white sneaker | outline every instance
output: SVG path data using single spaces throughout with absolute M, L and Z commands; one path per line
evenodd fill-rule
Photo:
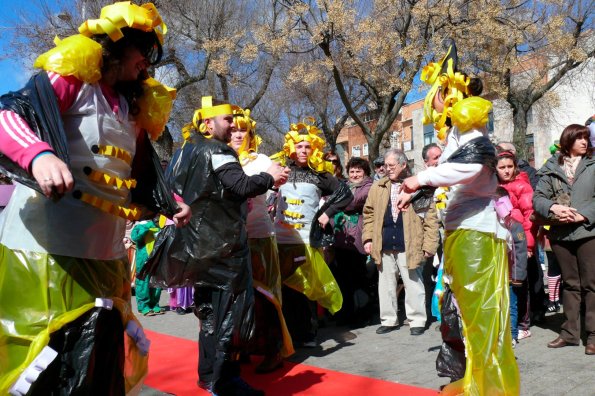
M 531 333 L 530 330 L 519 330 L 518 335 L 518 340 L 520 340 L 531 337 Z
M 512 348 L 515 349 L 518 343 L 519 342 L 515 339 L 513 339 L 512 342 Z

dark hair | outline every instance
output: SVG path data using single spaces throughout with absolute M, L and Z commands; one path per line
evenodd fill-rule
M 470 81 L 467 88 L 468 88 L 469 96 L 480 96 L 483 90 L 483 84 L 481 79 L 475 77 L 471 77 L 473 78 L 470 78 Z
M 348 173 L 351 168 L 358 168 L 363 170 L 366 176 L 370 176 L 371 175 L 371 171 L 370 166 L 368 161 L 362 158 L 358 157 L 352 157 L 348 162 L 346 166 L 346 169 Z
M 92 36 L 92 38 L 103 46 L 102 66 L 101 70 L 102 74 L 119 67 L 125 55 L 127 49 L 132 47 L 138 49 L 151 65 L 154 65 L 160 61 L 163 53 L 161 45 L 154 31 L 146 32 L 140 30 L 126 27 L 121 29 L 124 36 L 120 39 L 114 42 L 105 34 Z M 125 98 L 129 106 L 129 111 L 131 115 L 137 115 L 140 110 L 138 106 L 137 101 L 143 94 L 142 82 L 149 77 L 147 73 L 141 73 L 136 81 L 122 81 L 115 84 L 114 89 Z
M 587 142 L 587 151 L 586 155 L 589 159 L 591 156 L 590 129 L 586 126 L 575 124 L 571 124 L 566 127 L 563 131 L 560 138 L 560 155 L 558 159 L 558 164 L 562 165 L 564 161 L 564 157 L 570 157 L 570 152 L 575 141 L 580 137 L 586 138 Z
M 496 167 L 498 162 L 502 159 L 511 159 L 513 162 L 515 168 L 514 175 L 512 175 L 516 177 L 519 173 L 519 171 L 517 159 L 515 155 L 510 151 L 499 151 L 496 157 Z
M 424 161 L 427 161 L 427 155 L 428 151 L 432 148 L 438 148 L 440 149 L 439 145 L 435 143 L 430 143 L 422 148 L 422 157 Z

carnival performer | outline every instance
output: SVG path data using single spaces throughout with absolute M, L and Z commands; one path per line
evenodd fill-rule
M 0 147 L 6 161 L 2 161 L 3 172 L 9 172 L 19 183 L 0 222 L 0 394 L 96 394 L 123 395 L 141 387 L 140 381 L 147 373 L 148 342 L 131 309 L 130 271 L 124 241 L 126 219 L 137 220 L 142 212 L 130 202 L 143 205 L 150 216 L 162 207 L 171 215 L 176 209 L 172 194 L 166 190 L 158 160 L 147 139 L 157 138 L 169 116 L 174 92 L 148 77 L 147 68 L 159 62 L 166 28 L 155 6 L 149 3 L 140 6 L 122 2 L 103 7 L 100 18 L 86 21 L 79 28 L 80 34 L 56 41 L 56 47 L 37 58 L 34 66 L 42 69 L 23 90 L 3 96 L 0 117 Z M 183 211 L 174 216 L 174 221 L 180 225 L 190 218 L 189 208 L 180 202 Z M 170 196 L 159 202 L 153 201 L 156 185 Z M 128 337 L 125 357 L 125 331 Z
M 251 257 L 253 284 L 255 291 L 255 334 L 250 344 L 249 353 L 264 354 L 264 359 L 256 368 L 256 372 L 261 374 L 274 371 L 283 366 L 283 358 L 289 356 L 294 353 L 293 347 L 281 308 L 281 278 L 277 245 L 272 221 L 269 215 L 266 200 L 266 193 L 249 199 L 247 222 L 248 241 Z M 230 145 L 238 154 L 240 163 L 248 177 L 266 171 L 272 164 L 272 160 L 267 156 L 258 152 L 258 147 L 262 138 L 256 134 L 256 122 L 251 118 L 249 109 L 234 108 L 234 121 L 236 128 L 232 133 Z
M 156 273 L 149 274 L 158 282 L 162 280 L 168 287 L 181 287 L 194 284 L 195 314 L 200 321 L 199 344 L 199 386 L 219 396 L 236 395 L 256 396 L 265 395 L 263 391 L 254 389 L 240 378 L 239 352 L 244 351 L 254 330 L 254 295 L 252 287 L 252 275 L 246 228 L 247 210 L 247 199 L 258 196 L 286 180 L 288 171 L 277 163 L 272 163 L 265 171 L 248 176 L 244 173 L 237 154 L 229 145 L 234 128 L 233 111 L 231 104 L 216 102 L 210 97 L 202 97 L 202 107 L 195 111 L 192 123 L 185 127 L 183 132 L 186 142 L 174 155 L 166 174 L 178 194 L 191 206 L 193 214 L 188 227 L 176 229 L 169 250 L 165 253 Z M 154 249 L 159 249 L 159 238 Z
M 309 119 L 305 122 L 291 125 L 290 130 L 285 136 L 283 150 L 272 158 L 290 158 L 290 172 L 288 182 L 279 188 L 275 225 L 283 283 L 283 311 L 294 343 L 307 347 L 315 347 L 318 323 L 316 301 L 332 313 L 338 312 L 342 304 L 342 297 L 338 286 L 324 259 L 320 238 L 312 235 L 319 235 L 326 231 L 331 237 L 333 232 L 329 220 L 350 203 L 353 197 L 347 186 L 332 175 L 333 167 L 331 163 L 323 160 L 323 149 L 325 142 L 319 135 L 320 131 L 313 123 L 314 119 Z M 322 197 L 328 197 L 323 205 L 319 210 L 319 203 Z
M 486 125 L 491 103 L 479 97 L 465 97 L 476 92 L 471 79 L 456 71 L 456 49 L 453 43 L 440 63 L 433 63 L 425 67 L 422 73 L 422 80 L 434 85 L 427 95 L 424 110 L 424 123 L 433 122 L 439 138 L 444 140 L 451 124 L 442 163 L 404 180 L 402 187 L 405 192 L 411 193 L 423 186 L 453 186 L 447 205 L 444 221 L 446 237 L 444 247 L 444 272 L 450 288 L 456 299 L 460 312 L 466 360 L 464 377 L 445 386 L 441 392 L 448 395 L 461 394 L 481 395 L 488 394 L 519 395 L 519 374 L 512 347 L 509 308 L 508 268 L 506 254 L 505 229 L 500 226 L 494 207 L 495 193 L 498 183 L 495 171 L 495 149 L 487 137 Z

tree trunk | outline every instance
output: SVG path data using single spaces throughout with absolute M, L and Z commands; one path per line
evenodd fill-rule
M 526 145 L 527 121 L 527 112 L 524 108 L 518 107 L 513 109 L 513 123 L 514 127 L 513 132 L 513 143 L 516 149 L 516 153 L 517 159 L 523 159 L 527 160 L 528 149 Z

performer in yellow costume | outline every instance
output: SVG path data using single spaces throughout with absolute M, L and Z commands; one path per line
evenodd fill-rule
M 157 157 L 150 145 L 149 137 L 156 138 L 164 128 L 175 92 L 148 78 L 146 69 L 160 60 L 162 53 L 161 45 L 166 28 L 153 4 L 135 5 L 124 2 L 103 7 L 100 19 L 88 20 L 79 27 L 80 34 L 56 41 L 56 47 L 38 58 L 34 65 L 42 69 L 22 91 L 3 96 L 0 127 L 1 168 L 20 183 L 0 220 L 0 394 L 89 394 L 122 395 L 140 388 L 142 378 L 146 375 L 149 343 L 130 308 L 130 270 L 123 241 L 126 221 L 138 219 L 142 213 L 138 203 L 151 214 L 163 210 L 170 216 L 176 211 L 176 203 L 165 185 Z M 190 217 L 189 207 L 185 206 L 174 218 L 176 223 L 185 223 Z
M 279 188 L 275 221 L 275 227 L 281 264 L 281 273 L 284 284 L 283 291 L 283 309 L 292 338 L 298 344 L 311 347 L 316 345 L 317 322 L 316 301 L 333 313 L 338 311 L 342 304 L 342 296 L 338 286 L 324 259 L 320 248 L 324 246 L 320 236 L 322 230 L 326 229 L 332 235 L 329 219 L 349 204 L 353 197 L 348 187 L 332 175 L 333 168 L 331 163 L 322 159 L 325 140 L 318 136 L 319 130 L 311 121 L 291 125 L 290 131 L 286 134 L 283 151 L 272 158 L 289 159 L 290 174 L 287 182 Z M 318 210 L 321 197 L 327 197 L 325 204 Z
M 462 325 L 465 361 L 464 376 L 445 386 L 441 393 L 448 395 L 518 395 L 520 390 L 518 369 L 512 347 L 509 307 L 508 268 L 506 254 L 505 232 L 498 221 L 494 206 L 495 191 L 498 184 L 495 172 L 495 149 L 487 137 L 486 126 L 492 103 L 479 97 L 470 95 L 479 94 L 477 82 L 456 71 L 456 49 L 452 43 L 446 57 L 439 63 L 433 63 L 423 69 L 422 80 L 434 85 L 426 98 L 425 123 L 433 122 L 441 140 L 445 138 L 444 133 L 448 131 L 447 144 L 439 166 L 425 170 L 405 180 L 403 184 L 404 191 L 410 193 L 424 186 L 452 186 L 445 212 L 444 222 L 446 231 L 444 271 L 448 284 L 458 303 Z

